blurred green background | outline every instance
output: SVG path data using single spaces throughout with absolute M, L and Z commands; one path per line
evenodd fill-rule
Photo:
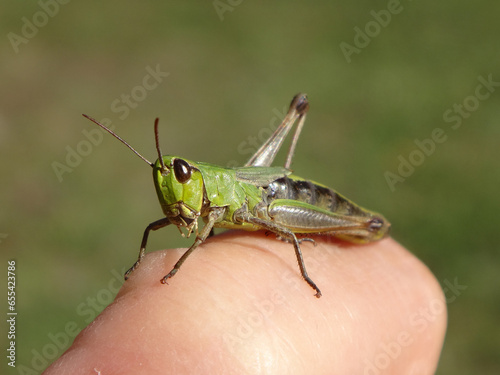
M 438 374 L 500 373 L 498 321 L 500 316 L 499 265 L 497 238 L 500 204 L 498 191 L 500 150 L 500 86 L 493 84 L 476 90 L 482 79 L 500 82 L 499 60 L 500 3 L 481 1 L 400 1 L 316 2 L 278 1 L 263 5 L 237 0 L 178 2 L 85 1 L 64 4 L 48 1 L 4 2 L 1 13 L 0 82 L 0 154 L 2 166 L 0 229 L 2 275 L 10 258 L 17 261 L 17 365 L 37 370 L 57 359 L 71 342 L 65 339 L 87 325 L 114 297 L 124 270 L 133 263 L 145 225 L 162 217 L 152 183 L 150 167 L 107 134 L 101 140 L 94 125 L 82 117 L 82 113 L 111 120 L 115 130 L 151 161 L 156 158 L 152 128 L 154 118 L 159 116 L 163 152 L 222 165 L 243 164 L 276 124 L 297 92 L 307 92 L 312 106 L 295 156 L 294 169 L 299 175 L 326 183 L 365 207 L 382 212 L 393 224 L 393 237 L 414 252 L 434 273 L 449 297 L 449 326 Z M 190 245 L 192 240 L 181 239 L 176 228 L 167 228 L 150 236 L 149 250 Z M 155 88 L 153 79 L 143 84 L 149 68 L 162 72 Z M 426 141 L 442 128 L 441 143 Z M 398 172 L 403 159 L 416 165 Z M 122 103 L 122 95 L 135 95 L 130 105 Z M 427 146 L 426 155 L 418 149 L 418 140 Z M 94 134 L 94 145 L 85 134 Z M 465 286 L 453 291 L 449 285 Z

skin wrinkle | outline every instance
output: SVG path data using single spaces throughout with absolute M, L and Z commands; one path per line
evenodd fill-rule
M 224 239 L 222 240 L 226 243 L 232 243 L 237 244 L 241 247 L 246 251 L 250 248 L 259 251 L 259 253 L 264 253 L 267 255 L 272 255 L 280 259 L 281 261 L 282 257 L 281 259 L 278 254 L 277 254 L 271 250 L 270 251 L 270 247 L 263 246 L 263 244 L 256 245 L 252 243 L 250 246 L 246 245 L 247 246 L 244 245 L 240 242 L 233 240 L 235 239 L 228 240 L 230 239 Z M 233 231 L 229 231 L 228 235 L 234 234 L 235 232 Z M 290 242 L 291 249 L 292 255 L 293 253 L 293 246 Z M 280 241 L 281 240 L 276 239 L 276 240 Z
M 246 272 L 236 274 L 232 272 L 232 268 L 227 266 L 227 264 L 223 265 L 220 265 L 221 258 L 213 259 L 209 258 L 204 260 L 205 266 L 210 267 L 217 271 L 220 277 L 229 278 L 235 286 L 241 286 L 240 290 L 247 291 L 245 278 L 248 278 Z M 250 264 L 248 256 L 249 252 L 247 248 L 239 244 L 235 241 L 225 239 L 224 243 L 231 246 L 231 250 L 234 252 L 239 251 L 243 251 L 245 256 L 244 260 L 248 266 Z M 255 249 L 263 249 L 257 246 L 256 245 Z M 196 249 L 203 251 L 204 249 L 200 247 L 200 249 Z M 222 255 L 223 258 L 226 258 L 226 255 Z M 234 249 L 234 247 L 238 247 L 238 249 Z M 245 271 L 248 267 L 244 267 Z M 207 250 L 210 249 L 206 246 Z M 251 257 L 255 257 L 252 254 Z
M 284 342 L 282 338 L 278 336 L 274 330 L 266 331 L 262 330 L 260 335 L 256 337 L 253 343 L 254 347 L 252 351 L 253 354 L 251 364 L 252 371 L 249 373 L 260 373 L 269 374 L 276 373 L 282 368 L 289 368 L 288 354 L 290 350 L 294 351 L 293 345 L 289 342 Z
M 299 278 L 302 280 L 296 259 L 293 249 L 293 245 L 285 241 L 282 241 L 290 246 L 290 254 L 291 258 L 295 260 L 296 265 L 292 267 L 289 263 L 289 259 L 284 258 L 279 254 L 273 251 L 270 246 L 264 246 L 263 241 L 256 244 L 253 241 L 249 248 L 258 250 L 262 254 L 252 255 L 253 257 L 265 255 L 264 261 L 269 265 L 276 264 L 276 260 L 285 264 L 289 267 L 291 272 L 297 272 Z M 228 238 L 224 239 L 224 243 L 235 243 L 233 239 L 228 241 Z M 244 246 L 245 253 L 248 253 L 249 246 Z M 237 233 L 233 231 L 229 231 L 231 232 L 227 234 L 229 236 Z M 268 245 L 268 241 L 265 241 L 265 245 Z M 262 261 L 262 258 L 258 259 Z

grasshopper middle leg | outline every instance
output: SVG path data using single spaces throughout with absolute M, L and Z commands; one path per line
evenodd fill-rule
M 308 275 L 303 258 L 299 243 L 305 240 L 310 240 L 308 239 L 302 239 L 299 241 L 293 232 L 289 229 L 285 227 L 268 220 L 262 219 L 254 216 L 248 212 L 242 212 L 235 215 L 235 220 L 238 221 L 250 223 L 260 227 L 263 229 L 273 232 L 284 239 L 291 241 L 294 247 L 295 253 L 301 274 L 303 278 L 316 292 L 315 297 L 320 298 L 322 294 L 320 290 L 310 277 Z

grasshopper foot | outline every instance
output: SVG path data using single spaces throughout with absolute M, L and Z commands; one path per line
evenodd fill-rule
M 125 280 L 125 282 L 129 278 L 131 273 L 135 271 L 139 266 L 139 265 L 144 257 L 144 250 L 141 250 L 140 254 L 139 252 L 139 257 L 132 267 L 130 267 L 123 277 Z
M 311 238 L 299 238 L 301 239 L 297 239 L 297 240 L 300 245 L 303 241 L 312 242 L 315 247 L 317 244 L 315 240 Z M 321 296 L 321 293 L 320 294 Z
M 124 280 L 128 280 L 130 276 L 131 273 L 139 266 L 140 262 L 139 260 L 137 261 L 136 261 L 132 267 L 125 272 L 124 276 Z
M 163 284 L 168 284 L 168 279 L 172 277 L 177 273 L 178 269 L 173 268 L 168 274 L 163 277 L 160 281 Z
M 316 294 L 314 295 L 316 298 L 320 298 L 322 295 L 321 291 L 320 290 L 312 280 L 307 276 L 303 278 L 305 279 L 305 280 L 316 292 Z
M 297 238 L 297 242 L 300 244 L 305 241 L 310 242 L 311 242 L 316 246 L 317 244 L 315 240 L 311 238 L 307 238 Z M 277 239 L 288 243 L 292 243 L 295 241 L 292 239 L 288 238 L 277 235 Z
M 144 248 L 141 248 L 140 253 L 139 251 L 139 256 L 137 260 L 130 269 L 125 272 L 124 277 L 125 280 L 129 280 L 127 279 L 129 278 L 131 273 L 136 269 L 137 269 L 140 263 L 144 257 Z

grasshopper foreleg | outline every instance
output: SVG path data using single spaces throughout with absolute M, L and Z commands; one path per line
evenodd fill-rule
M 166 284 L 168 279 L 174 276 L 178 271 L 181 266 L 190 254 L 203 242 L 209 237 L 212 232 L 214 225 L 223 215 L 225 211 L 225 207 L 216 207 L 209 213 L 207 222 L 199 235 L 197 235 L 196 239 L 192 246 L 184 253 L 174 266 L 172 270 L 160 280 L 162 284 Z
M 145 255 L 145 251 L 149 234 L 151 230 L 155 231 L 168 225 L 171 224 L 170 220 L 166 217 L 152 223 L 148 225 L 144 232 L 144 233 L 137 261 L 134 264 L 125 274 L 124 277 L 125 280 L 128 280 L 130 274 L 136 269 L 137 269 L 140 263 Z
M 322 294 L 320 290 L 308 275 L 305 265 L 300 247 L 300 242 L 307 240 L 307 241 L 312 240 L 314 243 L 314 240 L 305 238 L 299 240 L 292 231 L 285 227 L 268 220 L 262 219 L 254 216 L 248 212 L 240 212 L 235 214 L 235 220 L 238 221 L 250 223 L 276 234 L 283 239 L 292 242 L 301 274 L 303 278 L 316 292 L 315 297 L 320 298 Z

